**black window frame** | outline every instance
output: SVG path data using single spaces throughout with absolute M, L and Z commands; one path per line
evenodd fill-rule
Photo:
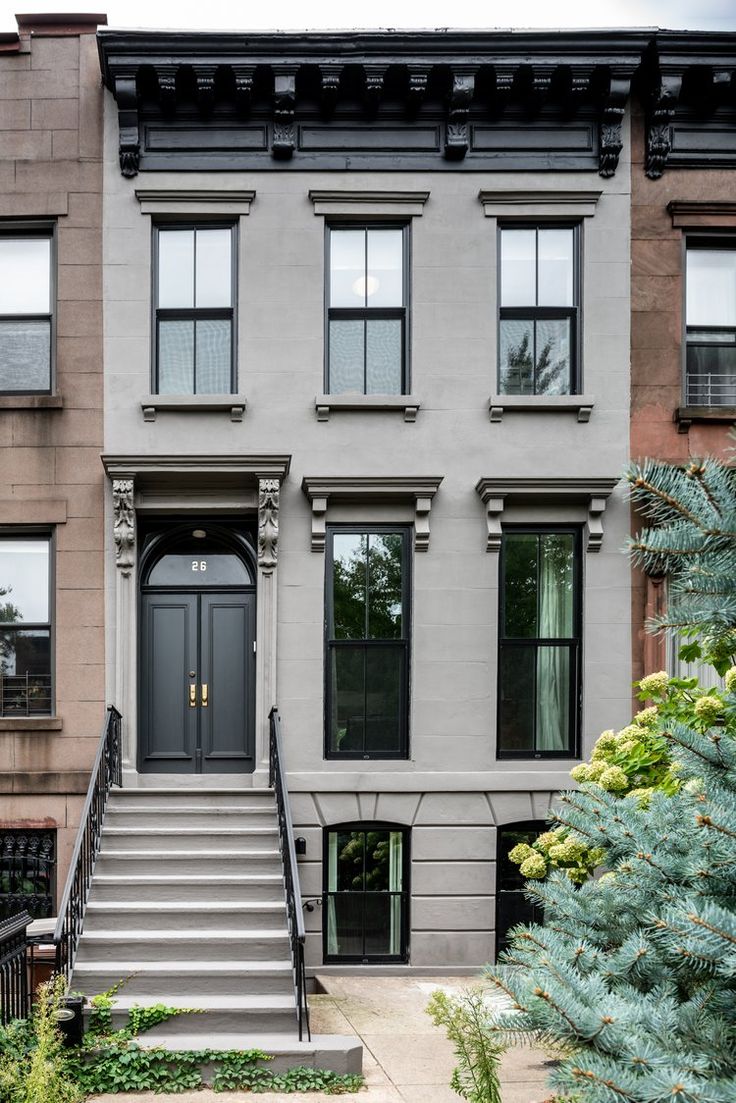
M 579 220 L 531 220 L 519 221 L 499 220 L 497 224 L 496 248 L 497 328 L 496 386 L 498 395 L 515 394 L 501 390 L 501 325 L 504 320 L 536 321 L 570 319 L 570 388 L 569 395 L 583 394 L 582 344 L 582 226 Z M 502 233 L 509 230 L 536 230 L 535 255 L 535 298 L 538 297 L 538 236 L 540 230 L 557 230 L 568 229 L 573 230 L 573 305 L 568 307 L 542 307 L 534 305 L 515 307 L 502 307 Z M 536 346 L 534 352 L 534 397 L 544 397 L 549 392 L 537 391 L 536 370 Z
M 521 874 L 518 866 L 509 862 L 508 855 L 511 848 L 506 844 L 505 836 L 510 833 L 523 834 L 528 835 L 530 843 L 551 826 L 544 820 L 523 820 L 497 825 L 496 856 L 496 882 L 494 936 L 494 959 L 498 962 L 499 954 L 508 947 L 508 931 L 512 929 L 513 924 L 505 925 L 502 936 L 499 920 L 505 909 L 503 899 L 505 895 L 517 895 L 523 898 L 528 912 L 527 923 L 542 923 L 544 914 L 542 906 L 526 898 L 525 886 L 526 880 Z M 518 884 L 513 888 L 506 888 L 504 874 L 507 869 Z
M 333 393 L 330 389 L 330 321 L 337 320 L 401 319 L 402 323 L 402 340 L 401 389 L 397 395 L 407 395 L 411 393 L 410 369 L 411 265 L 411 221 L 376 219 L 355 221 L 343 220 L 331 220 L 325 224 L 324 273 L 324 302 L 324 390 L 325 394 Z M 333 231 L 358 230 L 402 230 L 402 287 L 403 307 L 336 308 L 331 306 L 331 235 Z M 379 392 L 367 392 L 366 340 L 364 342 L 363 392 L 355 392 L 356 396 L 369 398 Z
M 736 235 L 730 235 L 719 230 L 710 233 L 705 231 L 683 235 L 682 323 L 683 348 L 682 375 L 683 402 L 686 406 L 703 407 L 712 410 L 736 410 L 736 324 L 731 326 L 697 326 L 688 324 L 687 309 L 687 260 L 689 251 L 727 251 L 736 254 Z M 691 372 L 690 349 L 713 347 L 724 349 L 732 349 L 733 367 L 732 401 L 720 403 L 702 401 L 702 396 L 695 401 L 691 396 L 690 379 L 698 373 Z M 732 342 L 690 340 L 690 332 L 705 333 L 731 333 L 733 337 Z
M 405 760 L 409 758 L 409 719 L 410 707 L 412 623 L 411 619 L 412 569 L 412 526 L 404 524 L 377 523 L 373 524 L 356 524 L 344 523 L 328 525 L 326 530 L 324 620 L 324 756 L 326 760 Z M 362 535 L 399 533 L 403 540 L 402 600 L 402 621 L 403 631 L 401 639 L 382 640 L 358 639 L 333 640 L 329 635 L 329 626 L 333 619 L 333 590 L 334 568 L 333 538 L 336 533 Z M 369 648 L 403 645 L 404 655 L 404 670 L 400 719 L 400 748 L 396 751 L 370 751 L 365 749 L 354 751 L 340 751 L 331 749 L 332 688 L 331 683 L 331 655 L 333 650 L 357 645 Z
M 358 964 L 375 965 L 408 963 L 410 955 L 410 918 L 411 896 L 410 876 L 411 872 L 411 828 L 407 825 L 384 821 L 349 821 L 323 827 L 323 845 L 322 944 L 324 964 Z M 329 837 L 332 832 L 367 832 L 374 831 L 400 832 L 402 837 L 402 888 L 399 895 L 402 899 L 401 936 L 401 951 L 399 955 L 332 955 L 328 953 L 328 929 L 329 899 L 331 895 L 368 895 L 365 889 L 350 894 L 347 890 L 331 893 L 328 886 L 329 870 Z M 380 895 L 392 895 L 389 889 Z
M 2 385 L 4 381 L 0 369 L 0 396 L 51 395 L 55 393 L 56 377 L 56 359 L 58 296 L 58 258 L 57 221 L 35 220 L 0 221 L 0 239 L 15 239 L 40 238 L 49 240 L 49 313 L 27 314 L 0 314 L 0 322 L 49 321 L 49 346 L 48 387 L 44 388 L 7 389 Z
M 49 718 L 55 716 L 56 661 L 55 636 L 56 614 L 55 601 L 56 586 L 55 567 L 55 553 L 56 545 L 54 530 L 14 526 L 0 526 L 0 542 L 15 540 L 29 540 L 45 541 L 48 545 L 48 622 L 19 622 L 14 624 L 6 623 L 0 624 L 0 631 L 49 631 L 49 667 L 48 710 L 30 710 L 27 697 L 26 702 L 26 711 L 5 711 L 3 677 L 0 673 L 0 718 L 8 719 L 12 718 L 25 719 L 29 717 Z
M 231 331 L 230 391 L 222 394 L 238 394 L 237 366 L 238 298 L 238 222 L 231 219 L 195 219 L 182 221 L 155 221 L 152 225 L 152 288 L 151 292 L 152 314 L 152 353 L 151 386 L 152 394 L 159 395 L 159 321 L 192 321 L 196 324 L 197 320 L 230 320 Z M 159 238 L 161 232 L 181 230 L 191 230 L 195 232 L 194 258 L 195 280 L 196 280 L 196 231 L 228 229 L 231 233 L 231 306 L 214 308 L 160 308 L 158 304 Z M 196 339 L 195 335 L 193 371 L 193 398 L 203 393 L 196 390 Z
M 541 524 L 509 524 L 503 526 L 499 563 L 499 603 L 496 698 L 496 760 L 565 760 L 579 758 L 582 705 L 583 635 L 583 590 L 582 525 L 545 523 Z M 561 751 L 533 750 L 504 750 L 501 745 L 502 691 L 501 679 L 502 665 L 502 654 L 504 647 L 539 647 L 550 646 L 549 637 L 507 637 L 503 634 L 505 627 L 505 559 L 506 549 L 505 536 L 509 534 L 569 534 L 573 536 L 573 623 L 576 635 L 572 637 L 554 637 L 554 646 L 567 645 L 572 655 L 570 689 L 568 745 Z
M 28 911 L 33 919 L 52 917 L 56 912 L 57 854 L 58 841 L 56 827 L 33 828 L 11 826 L 0 828 L 0 922 L 22 911 Z M 28 881 L 28 873 L 37 875 L 40 882 L 46 877 L 47 892 L 4 891 L 6 885 L 20 889 L 23 881 Z M 43 901 L 43 906 L 36 906 L 35 901 Z

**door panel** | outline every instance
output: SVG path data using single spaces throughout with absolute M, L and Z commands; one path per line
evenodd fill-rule
M 191 772 L 195 767 L 197 732 L 197 709 L 189 706 L 189 670 L 197 671 L 198 600 L 196 595 L 163 594 L 145 594 L 142 603 L 141 768 L 148 771 Z
M 225 594 L 201 593 L 201 650 L 200 683 L 207 686 L 208 705 L 200 707 L 200 734 L 204 772 L 249 771 L 254 768 L 254 733 L 255 657 L 253 647 L 255 636 L 255 594 Z

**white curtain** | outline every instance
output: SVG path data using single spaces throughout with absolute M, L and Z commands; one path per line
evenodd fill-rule
M 402 889 L 402 832 L 391 832 L 389 838 L 389 891 L 393 894 L 400 894 Z M 390 930 L 389 951 L 390 955 L 399 955 L 401 951 L 401 935 L 402 899 L 400 895 L 392 895 L 390 906 Z
M 570 653 L 568 648 L 542 645 L 537 650 L 536 695 L 536 715 L 537 749 L 543 751 L 563 751 L 568 743 L 570 679 Z M 570 637 L 572 633 L 572 545 L 570 537 L 551 534 L 540 538 L 538 637 L 551 639 Z
M 327 883 L 328 887 L 327 910 L 327 955 L 337 955 L 339 951 L 336 914 L 335 900 L 331 893 L 337 889 L 338 839 L 338 832 L 331 832 L 328 837 L 328 878 Z

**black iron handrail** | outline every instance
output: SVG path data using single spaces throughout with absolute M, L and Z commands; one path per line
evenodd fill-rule
M 113 784 L 122 785 L 121 713 L 113 706 L 109 706 L 92 770 L 85 803 L 83 808 L 53 937 L 56 948 L 56 970 L 70 977 L 83 924 L 94 867 L 100 847 L 103 822 L 109 793 Z
M 306 1026 L 307 1038 L 311 1041 L 311 1035 L 306 987 L 305 952 L 305 931 L 292 819 L 284 773 L 280 714 L 274 705 L 269 715 L 270 722 L 269 759 L 269 784 L 274 790 L 276 799 L 280 842 L 284 873 L 288 919 L 295 987 L 297 1017 L 300 1042 Z
M 29 1009 L 29 999 L 27 957 L 27 928 L 31 921 L 31 917 L 25 910 L 0 924 L 0 1024 L 4 1026 L 13 1019 L 24 1019 L 28 1017 Z

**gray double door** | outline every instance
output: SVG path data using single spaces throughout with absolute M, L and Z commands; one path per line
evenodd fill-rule
M 202 590 L 197 592 L 147 592 L 142 595 L 140 684 L 141 718 L 139 768 L 142 772 L 207 773 L 251 772 L 254 768 L 255 686 L 255 592 L 215 592 Z

